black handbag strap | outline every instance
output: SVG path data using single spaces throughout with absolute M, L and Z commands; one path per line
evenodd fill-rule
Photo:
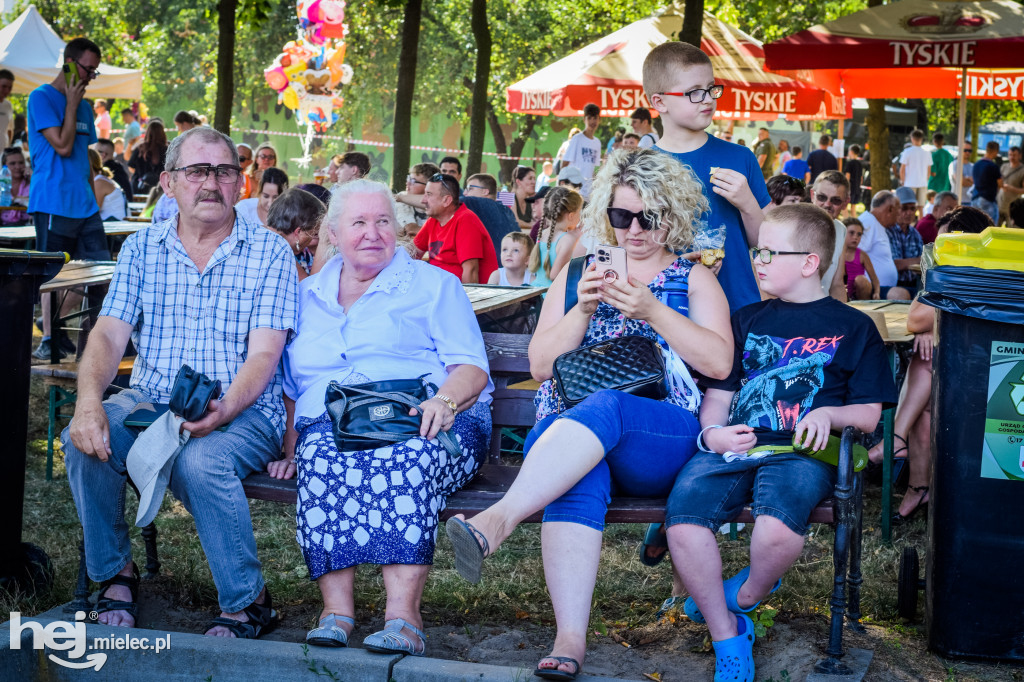
M 364 389 L 349 385 L 344 387 L 345 390 L 356 392 L 367 397 L 387 400 L 399 403 L 413 409 L 420 410 L 420 402 L 407 393 L 397 392 L 380 392 Z M 338 433 L 345 436 L 390 442 L 404 442 L 411 437 L 407 434 L 400 434 L 383 431 L 360 433 L 353 433 L 337 428 Z M 330 403 L 326 407 L 334 424 L 339 424 L 345 412 L 357 405 L 342 391 L 342 397 Z M 448 453 L 453 457 L 461 455 L 461 448 L 456 439 L 447 431 L 439 431 L 436 437 Z M 436 394 L 438 389 L 432 383 L 424 382 Z
M 564 313 L 567 314 L 578 302 L 578 285 L 584 271 L 587 259 L 587 256 L 580 256 L 573 259 L 569 262 L 565 287 L 565 296 Z

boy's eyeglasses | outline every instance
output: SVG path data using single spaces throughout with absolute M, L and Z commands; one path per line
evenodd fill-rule
M 408 176 L 407 177 L 407 183 L 410 183 L 416 185 L 426 185 L 426 182 L 424 182 L 417 180 L 414 176 L 410 175 Z
M 242 170 L 240 167 L 232 165 L 221 165 L 215 166 L 208 164 L 195 164 L 189 166 L 169 169 L 171 172 L 182 171 L 189 182 L 197 183 L 204 182 L 212 172 L 219 184 L 230 184 L 237 181 Z
M 765 264 L 771 264 L 773 256 L 784 255 L 808 255 L 812 252 L 800 251 L 784 251 L 772 250 L 765 248 L 751 248 L 750 253 L 753 261 L 758 259 Z
M 614 229 L 629 229 L 635 217 L 643 231 L 647 231 L 654 230 L 657 226 L 657 220 L 649 217 L 643 212 L 632 212 L 622 208 L 616 208 L 608 207 L 607 212 L 609 222 Z
M 687 92 L 664 92 L 659 94 L 673 96 L 686 96 L 692 104 L 702 103 L 709 94 L 712 99 L 718 99 L 724 94 L 724 85 L 714 85 L 705 89 L 698 88 Z
M 827 195 L 818 192 L 815 196 L 817 203 L 827 203 L 833 206 L 838 207 L 844 203 L 843 199 L 837 196 L 828 197 Z

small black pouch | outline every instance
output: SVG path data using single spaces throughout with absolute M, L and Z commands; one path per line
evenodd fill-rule
M 213 380 L 201 373 L 194 370 L 187 365 L 183 365 L 179 371 L 172 388 L 169 402 L 170 411 L 190 422 L 198 421 L 205 415 L 210 401 L 219 397 L 221 392 L 221 381 Z

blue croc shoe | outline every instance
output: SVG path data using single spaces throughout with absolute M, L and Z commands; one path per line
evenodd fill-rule
M 726 604 L 729 611 L 739 614 L 752 612 L 761 604 L 758 602 L 745 609 L 738 607 L 737 596 L 739 590 L 746 581 L 750 570 L 749 565 L 723 583 Z M 688 597 L 683 607 L 684 612 L 693 622 L 704 623 L 704 618 L 692 597 Z M 782 586 L 779 579 L 770 591 L 769 595 L 777 591 Z
M 343 622 L 354 626 L 354 618 L 346 616 L 339 616 L 332 613 L 325 616 L 319 621 L 318 627 L 309 631 L 306 636 L 306 643 L 316 646 L 333 647 L 347 647 L 348 635 L 340 626 L 338 621 Z
M 425 652 L 425 633 L 400 618 L 385 621 L 385 628 L 366 637 L 362 643 L 366 650 L 379 653 L 406 654 L 416 656 L 423 656 Z M 418 646 L 409 636 L 402 632 L 404 627 L 413 633 L 419 640 Z
M 755 639 L 753 623 L 750 618 L 743 614 L 736 614 L 738 635 L 726 640 L 712 642 L 716 655 L 715 682 L 754 682 L 754 664 L 752 650 Z

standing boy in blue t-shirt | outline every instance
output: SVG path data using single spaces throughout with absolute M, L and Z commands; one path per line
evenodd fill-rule
M 764 217 L 763 208 L 771 202 L 757 159 L 749 149 L 708 135 L 705 130 L 711 123 L 723 86 L 716 85 L 710 58 L 698 48 L 683 42 L 668 42 L 654 48 L 645 59 L 643 70 L 644 87 L 648 100 L 663 118 L 664 134 L 655 148 L 671 155 L 692 169 L 710 204 L 710 211 L 701 218 L 711 230 L 724 225 L 726 229 L 725 254 L 718 277 L 733 312 L 746 305 L 762 299 L 751 267 L 748 248 L 757 241 L 759 227 Z
M 837 466 L 811 455 L 827 449 L 830 433 L 851 425 L 868 432 L 876 427 L 883 404 L 894 404 L 897 398 L 882 340 L 870 317 L 824 294 L 820 282 L 832 259 L 837 234 L 831 216 L 816 206 L 795 204 L 774 208 L 761 226 L 753 263 L 762 289 L 774 298 L 745 307 L 732 316 L 735 353 L 732 373 L 724 380 L 710 382 L 700 409 L 699 451 L 680 472 L 666 506 L 669 545 L 677 571 L 690 595 L 683 608 L 694 622 L 707 622 L 717 657 L 717 672 L 729 671 L 729 679 L 753 681 L 753 624 L 747 614 L 780 585 L 781 577 L 801 554 L 811 511 L 834 490 Z M 750 543 L 750 565 L 723 583 L 721 558 L 714 534 L 720 526 L 734 518 L 749 501 L 756 520 Z M 793 451 L 796 442 L 811 447 L 807 454 Z

